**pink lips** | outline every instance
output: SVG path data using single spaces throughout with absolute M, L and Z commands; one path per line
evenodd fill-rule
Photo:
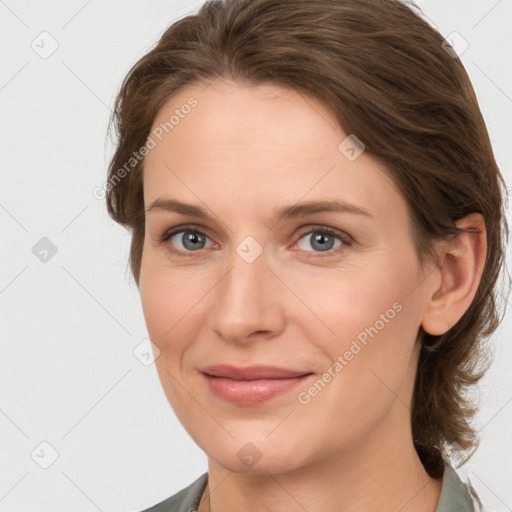
M 241 368 L 228 365 L 216 365 L 201 369 L 207 381 L 210 390 L 222 399 L 242 405 L 254 405 L 259 404 L 292 389 L 311 376 L 311 372 L 298 371 L 271 366 L 254 366 Z

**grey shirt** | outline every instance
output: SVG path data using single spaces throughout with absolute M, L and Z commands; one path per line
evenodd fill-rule
M 445 470 L 443 476 L 443 481 L 441 495 L 435 512 L 483 512 L 480 501 L 471 484 L 465 484 L 451 466 L 445 463 Z M 206 487 L 208 480 L 208 473 L 205 473 L 188 486 L 169 498 L 150 508 L 142 512 L 196 512 L 203 493 Z

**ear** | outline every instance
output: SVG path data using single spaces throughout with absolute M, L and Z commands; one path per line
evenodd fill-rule
M 461 232 L 452 240 L 441 244 L 439 264 L 439 271 L 428 290 L 428 297 L 421 324 L 424 330 L 431 335 L 442 335 L 455 325 L 469 307 L 474 298 L 479 285 L 486 260 L 487 252 L 487 237 L 483 215 L 476 213 L 472 213 L 456 222 L 457 227 L 471 230 L 472 232 Z

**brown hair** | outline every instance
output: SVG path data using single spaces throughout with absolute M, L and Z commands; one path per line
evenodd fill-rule
M 448 445 L 454 446 L 469 459 L 479 443 L 470 423 L 477 409 L 464 393 L 483 376 L 491 360 L 483 342 L 500 324 L 495 286 L 503 263 L 504 234 L 508 234 L 502 195 L 503 179 L 495 161 L 487 130 L 467 73 L 459 59 L 443 45 L 443 37 L 409 6 L 396 0 L 228 0 L 206 2 L 197 13 L 178 20 L 166 30 L 155 47 L 132 67 L 122 84 L 111 121 L 117 129 L 118 145 L 109 167 L 107 209 L 114 220 L 132 230 L 130 267 L 138 286 L 144 236 L 143 159 L 136 160 L 120 180 L 120 170 L 147 141 L 154 120 L 163 103 L 187 85 L 208 83 L 219 77 L 243 84 L 271 83 L 316 97 L 333 112 L 346 133 L 356 134 L 370 154 L 382 161 L 409 205 L 415 246 L 421 264 L 434 259 L 433 241 L 459 232 L 453 222 L 475 211 L 484 215 L 489 252 L 476 296 L 458 323 L 442 336 L 432 336 L 420 329 L 418 336 L 422 345 L 411 410 L 413 443 L 429 475 L 439 477 L 443 471 L 442 457 Z

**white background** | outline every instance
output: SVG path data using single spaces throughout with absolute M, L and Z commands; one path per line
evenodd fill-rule
M 0 0 L 0 167 L 1 177 L 0 200 L 0 302 L 1 312 L 0 375 L 0 512 L 48 512 L 139 511 L 177 492 L 207 470 L 206 458 L 177 421 L 162 391 L 154 365 L 144 366 L 134 355 L 133 351 L 147 335 L 137 290 L 127 268 L 130 234 L 112 222 L 103 203 L 92 195 L 93 188 L 104 184 L 112 147 L 105 134 L 114 97 L 129 67 L 155 44 L 163 30 L 173 21 L 195 10 L 203 3 L 180 0 L 70 1 Z M 510 142 L 512 119 L 512 0 L 423 0 L 418 3 L 444 37 L 456 30 L 470 45 L 461 57 L 475 87 L 501 169 L 512 191 L 512 146 Z M 512 510 L 512 445 L 511 316 L 509 307 L 504 322 L 494 336 L 495 362 L 479 388 L 482 406 L 477 419 L 482 441 L 481 447 L 464 469 L 490 512 Z M 31 250 L 45 236 L 58 250 L 46 263 L 39 260 Z M 51 50 L 52 39 L 59 44 L 55 52 L 44 60 L 30 45 Z M 49 443 L 59 456 L 46 470 L 39 465 L 51 462 L 52 448 L 42 442 Z

